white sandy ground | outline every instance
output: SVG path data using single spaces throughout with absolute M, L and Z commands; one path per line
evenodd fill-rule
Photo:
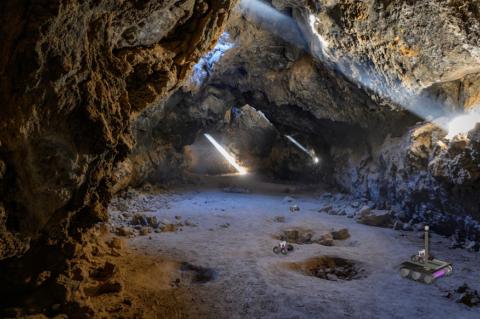
M 216 279 L 204 284 L 194 284 L 170 290 L 175 299 L 187 301 L 188 307 L 181 312 L 188 318 L 420 318 L 453 318 L 457 319 L 480 318 L 480 308 L 470 308 L 444 296 L 465 282 L 475 289 L 480 289 L 480 254 L 459 250 L 447 249 L 449 240 L 433 234 L 431 245 L 436 258 L 451 261 L 454 266 L 453 276 L 440 279 L 432 285 L 426 285 L 401 278 L 397 267 L 423 246 L 422 232 L 403 232 L 361 225 L 343 216 L 333 216 L 316 212 L 324 205 L 320 199 L 321 190 L 291 194 L 300 208 L 299 212 L 291 213 L 288 208 L 293 204 L 284 202 L 284 186 L 257 183 L 250 194 L 225 193 L 219 187 L 203 186 L 177 188 L 169 195 L 140 195 L 138 199 L 152 208 L 144 215 L 154 215 L 161 220 L 167 219 L 173 222 L 178 214 L 184 220 L 188 218 L 197 223 L 198 227 L 185 227 L 174 233 L 154 233 L 129 239 L 128 244 L 130 248 L 141 254 L 189 262 L 193 264 L 214 269 L 218 275 Z M 304 275 L 284 267 L 286 262 L 300 261 L 320 255 L 337 256 L 357 261 L 367 274 L 366 278 L 349 281 L 329 281 Z M 352 237 L 344 241 L 336 241 L 332 248 L 316 244 L 295 245 L 295 251 L 286 256 L 272 254 L 272 247 L 278 242 L 271 237 L 283 229 L 297 226 L 312 229 L 319 235 L 332 229 L 348 228 Z M 273 222 L 274 216 L 286 216 L 286 223 Z M 228 222 L 230 226 L 222 228 Z M 149 280 L 156 281 L 154 276 Z

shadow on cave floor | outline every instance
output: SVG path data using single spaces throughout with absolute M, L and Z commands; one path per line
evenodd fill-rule
M 141 305 L 144 318 L 168 314 L 173 318 L 386 318 L 441 318 L 447 313 L 454 313 L 457 318 L 477 318 L 479 310 L 454 301 L 455 289 L 466 282 L 474 288 L 480 286 L 480 281 L 474 270 L 480 261 L 479 255 L 462 250 L 448 250 L 448 239 L 433 234 L 431 242 L 436 256 L 450 260 L 455 266 L 454 274 L 428 286 L 401 278 L 398 272 L 399 265 L 422 247 L 422 232 L 401 232 L 386 228 L 372 227 L 356 223 L 355 219 L 318 212 L 326 205 L 321 195 L 326 190 L 299 185 L 285 185 L 255 181 L 233 177 L 209 177 L 205 183 L 167 189 L 147 184 L 141 189 L 130 189 L 121 193 L 113 201 L 110 209 L 112 232 L 128 246 L 118 260 L 126 281 L 124 294 L 132 296 L 135 306 Z M 347 229 L 351 237 L 341 240 L 332 240 L 328 246 L 313 238 L 310 244 L 293 244 L 294 250 L 285 255 L 272 253 L 273 246 L 277 244 L 276 234 L 291 228 L 313 230 L 315 236 L 323 238 L 335 230 Z M 296 269 L 291 265 L 309 265 L 309 261 L 327 256 L 333 260 L 349 261 L 361 275 L 352 280 L 337 280 L 333 277 L 312 276 Z M 337 262 L 335 273 L 350 271 Z

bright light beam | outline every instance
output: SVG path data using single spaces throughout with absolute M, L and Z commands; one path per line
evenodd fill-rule
M 241 166 L 236 162 L 235 158 L 226 151 L 211 135 L 205 133 L 204 135 L 213 145 L 228 162 L 237 170 L 240 175 L 244 175 L 248 173 L 246 169 Z
M 291 44 L 303 47 L 304 43 L 297 38 L 311 38 L 308 44 L 311 54 L 317 59 L 332 67 L 354 82 L 374 92 L 380 96 L 389 100 L 412 113 L 446 130 L 451 126 L 448 122 L 454 120 L 458 114 L 453 114 L 446 109 L 444 103 L 432 99 L 426 96 L 419 95 L 412 90 L 402 85 L 391 84 L 386 77 L 371 66 L 357 64 L 347 58 L 334 56 L 328 42 L 317 29 L 320 21 L 315 15 L 309 12 L 303 13 L 307 19 L 307 25 L 298 25 L 293 18 L 282 13 L 264 1 L 256 0 L 240 0 L 240 7 L 245 15 L 252 17 L 263 27 Z M 460 122 L 458 118 L 453 125 Z
M 300 149 L 312 158 L 312 159 L 315 164 L 319 163 L 319 158 L 315 156 L 315 152 L 312 150 L 310 151 L 307 149 L 297 141 L 291 136 L 289 135 L 285 135 L 285 137 Z
M 456 136 L 460 134 L 467 134 L 470 130 L 474 129 L 477 123 L 480 123 L 480 108 L 476 107 L 471 111 L 453 118 L 448 124 L 448 135 L 445 137 L 450 140 Z

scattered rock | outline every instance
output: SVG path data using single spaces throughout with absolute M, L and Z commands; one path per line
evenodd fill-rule
M 152 231 L 153 230 L 149 227 L 143 227 L 139 230 L 141 231 L 139 232 L 141 236 L 144 236 L 150 234 Z
M 138 213 L 137 213 L 133 215 L 130 223 L 133 225 L 147 226 L 147 222 L 145 216 Z
M 371 210 L 370 208 L 366 209 L 364 208 L 359 212 L 357 222 L 367 225 L 371 226 L 382 227 L 392 227 L 393 223 L 392 214 L 390 210 Z
M 312 258 L 302 262 L 289 264 L 289 268 L 293 270 L 298 271 L 306 275 L 328 280 L 336 281 L 341 280 L 348 280 L 359 279 L 363 277 L 361 274 L 365 271 L 359 268 L 354 261 L 345 259 L 339 257 L 325 256 L 321 256 L 319 257 Z
M 291 213 L 292 212 L 296 212 L 300 211 L 300 209 L 298 205 L 293 205 L 289 207 Z
M 279 237 L 280 240 L 284 240 L 290 243 L 303 244 L 308 244 L 312 243 L 312 240 L 314 233 L 313 231 L 304 229 L 296 228 L 298 229 L 290 229 L 284 230 L 280 236 Z
M 276 222 L 280 223 L 284 223 L 286 219 L 285 218 L 284 216 L 275 216 L 273 220 Z
M 111 262 L 107 261 L 103 266 L 95 269 L 91 271 L 90 276 L 90 277 L 94 278 L 98 280 L 106 280 L 111 278 L 118 270 L 117 266 Z
M 142 187 L 142 191 L 147 193 L 151 193 L 153 189 L 153 186 L 149 183 L 144 183 L 144 185 Z
M 125 241 L 122 239 L 117 237 L 113 237 L 110 241 L 107 242 L 107 246 L 114 249 L 120 250 L 124 248 L 125 246 Z
M 192 219 L 187 219 L 184 221 L 184 225 L 190 227 L 195 227 L 198 225 L 191 220 Z
M 350 210 L 346 212 L 348 213 L 346 214 L 347 218 L 354 218 L 356 214 L 355 211 Z
M 369 206 L 366 205 L 362 207 L 357 213 L 357 215 L 361 216 L 370 213 L 371 209 Z
M 223 188 L 223 191 L 229 193 L 236 193 L 247 194 L 251 193 L 250 189 L 246 188 L 230 186 L 231 187 L 227 187 Z
M 153 228 L 157 228 L 159 227 L 159 223 L 156 217 L 154 216 L 146 216 L 142 214 L 138 213 L 136 213 L 132 218 L 130 223 L 133 225 L 144 226 L 149 226 Z
M 339 229 L 341 230 L 331 232 L 331 234 L 334 240 L 344 240 L 349 238 L 350 236 L 348 229 L 344 228 L 343 229 Z
M 395 230 L 402 230 L 404 225 L 401 221 L 397 220 L 396 219 L 392 227 Z
M 327 213 L 332 210 L 333 207 L 330 205 L 326 205 L 328 206 L 325 206 L 319 209 L 318 212 L 327 212 Z
M 480 249 L 480 244 L 478 242 L 474 241 L 468 241 L 465 245 L 465 249 L 466 249 L 471 252 L 478 252 Z
M 334 244 L 334 239 L 331 233 L 327 233 L 327 234 L 321 236 L 321 238 L 316 241 L 319 244 L 325 246 L 333 246 Z
M 229 228 L 230 226 L 230 225 L 228 222 L 219 226 L 222 228 Z
M 177 229 L 177 225 L 173 224 L 169 223 L 171 224 L 165 224 L 161 226 L 162 233 L 163 232 L 175 232 Z
M 451 292 L 450 292 L 445 296 L 448 298 L 454 298 L 457 303 L 461 303 L 468 306 L 469 307 L 473 307 L 480 306 L 480 296 L 477 291 L 472 289 L 465 283 L 462 286 L 458 287 L 455 291 Z
M 81 281 L 88 277 L 88 273 L 84 266 L 77 264 L 76 264 L 72 266 L 72 279 L 76 280 L 77 281 Z
M 120 236 L 129 237 L 133 235 L 133 230 L 125 226 L 121 226 L 123 227 L 118 227 L 116 230 L 116 234 Z
M 452 235 L 451 240 L 449 247 L 451 249 L 464 248 L 464 243 L 458 240 L 453 236 Z

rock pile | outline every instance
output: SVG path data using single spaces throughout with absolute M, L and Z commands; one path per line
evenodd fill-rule
M 325 246 L 333 246 L 335 240 L 345 240 L 351 237 L 349 232 L 346 228 L 335 231 L 328 232 L 320 236 L 315 238 L 315 232 L 311 230 L 302 228 L 291 228 L 283 231 L 278 237 L 280 240 L 284 240 L 290 243 L 301 244 L 309 244 L 316 243 Z
M 365 271 L 357 266 L 356 262 L 338 257 L 328 256 L 322 256 L 318 257 L 312 258 L 302 262 L 289 264 L 289 268 L 300 272 L 306 275 L 316 277 L 321 279 L 334 281 L 343 280 L 352 280 L 362 278 Z
M 369 207 L 364 207 L 358 212 L 357 217 L 358 215 L 357 222 L 359 223 L 371 226 L 384 227 L 388 228 L 393 226 L 392 212 L 389 210 L 370 209 Z
M 468 306 L 469 307 L 473 307 L 480 306 L 480 297 L 479 293 L 475 290 L 471 288 L 465 283 L 464 284 L 456 289 L 452 292 L 450 292 L 445 296 L 450 299 L 454 299 L 457 303 L 461 303 Z

